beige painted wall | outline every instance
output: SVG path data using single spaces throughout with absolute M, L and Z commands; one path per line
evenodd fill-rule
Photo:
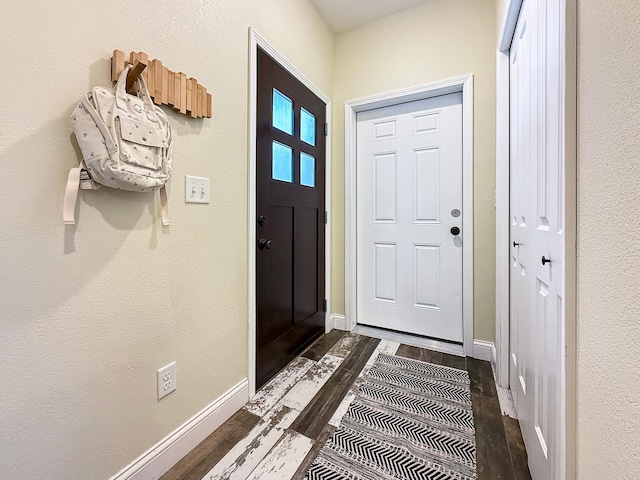
M 507 8 L 508 0 L 496 0 L 496 30 L 497 34 L 496 41 L 497 42 L 502 32 L 502 28 L 506 9 Z
M 626 0 L 610 0 L 602 3 L 580 0 L 578 6 L 578 253 L 577 261 L 578 363 L 578 478 L 585 480 L 608 478 L 637 478 L 640 467 L 640 371 L 637 366 L 640 355 L 640 140 L 640 92 L 638 88 L 638 75 L 640 71 L 640 3 Z
M 332 312 L 344 313 L 344 106 L 345 101 L 467 74 L 474 74 L 474 257 L 475 291 L 474 300 L 475 338 L 494 341 L 495 335 L 495 213 L 494 205 L 495 169 L 495 69 L 496 23 L 495 4 L 493 0 L 432 0 L 422 5 L 337 36 L 336 47 L 333 124 L 332 225 Z
M 0 1 L 0 82 L 3 91 L 0 113 L 0 285 L 0 363 L 3 367 L 0 407 L 0 478 L 107 479 L 246 376 L 247 269 L 247 115 L 248 27 L 252 24 L 324 91 L 332 91 L 333 37 L 307 0 L 222 0 L 96 1 L 16 2 Z M 77 226 L 64 226 L 60 215 L 67 170 L 80 161 L 68 117 L 81 95 L 95 85 L 109 85 L 110 53 L 115 47 L 124 51 L 141 50 L 196 78 L 213 93 L 214 118 L 198 121 L 170 113 L 175 135 L 174 177 L 170 190 L 171 227 L 163 229 L 151 194 L 120 192 L 109 189 L 81 193 Z M 183 204 L 185 173 L 211 177 L 212 201 L 208 206 Z M 177 359 L 178 391 L 158 403 L 156 399 L 155 369 Z
M 326 95 L 331 96 L 333 84 L 333 69 L 335 38 L 313 5 L 309 0 L 250 0 L 250 16 L 251 24 L 257 32 L 266 37 L 270 44 L 274 47 Z

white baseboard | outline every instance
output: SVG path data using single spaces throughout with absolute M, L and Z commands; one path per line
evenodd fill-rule
M 483 341 L 485 340 L 474 339 L 473 352 L 474 352 L 473 357 L 477 359 L 482 360 L 488 361 L 495 364 L 496 360 L 496 350 L 494 342 Z
M 109 480 L 154 480 L 159 478 L 235 413 L 247 402 L 249 397 L 248 380 L 244 379 L 212 403 L 158 443 L 114 476 Z
M 333 328 L 338 329 L 336 330 L 348 331 L 350 330 L 347 325 L 347 323 L 345 315 L 332 313 L 330 317 L 331 317 L 330 323 L 331 321 Z
M 329 333 L 330 331 L 334 329 L 334 320 L 333 315 L 327 312 L 325 318 L 325 334 Z

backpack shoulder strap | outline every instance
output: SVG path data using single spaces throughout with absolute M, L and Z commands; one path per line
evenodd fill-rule
M 160 196 L 161 206 L 162 210 L 161 214 L 162 218 L 162 222 L 165 227 L 170 225 L 169 217 L 168 202 L 168 198 L 167 193 L 166 184 L 161 187 L 159 192 Z
M 112 155 L 118 151 L 118 147 L 113 140 L 113 138 L 107 127 L 97 111 L 93 106 L 91 102 L 89 97 L 90 93 L 86 93 L 81 99 L 81 103 L 85 110 L 90 114 L 96 125 L 101 132 L 105 140 L 105 143 L 109 153 L 109 155 Z
M 75 217 L 77 202 L 77 198 L 80 185 L 82 170 L 86 168 L 83 160 L 78 167 L 70 169 L 66 186 L 63 207 L 63 220 L 64 224 L 75 225 Z M 161 187 L 159 191 L 161 206 L 161 211 L 162 223 L 165 227 L 170 225 L 169 216 L 167 188 L 166 190 L 166 184 Z
M 63 207 L 63 218 L 64 224 L 68 224 L 72 225 L 75 224 L 75 216 L 77 199 L 80 182 L 80 177 L 82 169 L 84 165 L 84 161 L 82 161 L 78 167 L 70 169 L 66 186 Z

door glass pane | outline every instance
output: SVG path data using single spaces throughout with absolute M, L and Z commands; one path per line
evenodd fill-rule
M 310 145 L 315 146 L 315 127 L 316 121 L 315 116 L 306 110 L 307 109 L 301 108 L 301 130 L 300 132 L 301 140 L 305 142 Z
M 301 185 L 311 187 L 315 187 L 315 158 L 312 156 L 305 153 L 300 153 L 300 181 Z
M 293 181 L 293 152 L 290 147 L 274 141 L 272 149 L 272 179 L 292 183 Z
M 277 90 L 273 88 L 273 105 L 272 110 L 273 126 L 290 135 L 293 135 L 294 116 L 293 111 L 293 102 L 287 97 Z

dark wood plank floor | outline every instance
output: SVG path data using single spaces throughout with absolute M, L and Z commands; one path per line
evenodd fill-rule
M 380 341 L 369 337 L 361 337 L 351 353 L 332 375 L 329 380 L 320 390 L 293 423 L 291 429 L 311 439 L 316 441 L 355 381 Z
M 231 448 L 249 433 L 254 426 L 260 421 L 260 417 L 240 408 L 233 416 L 217 429 L 164 475 L 160 478 L 163 480 L 201 480 L 214 465 L 218 463 Z
M 460 357 L 401 344 L 397 350 L 396 355 L 427 362 L 467 370 L 469 375 L 476 434 L 478 480 L 530 480 L 526 453 L 517 420 L 502 415 L 490 363 L 466 357 Z M 314 442 L 306 457 L 298 459 L 299 465 L 292 479 L 303 479 L 307 470 L 328 438 L 336 428 L 328 423 L 334 413 L 356 381 L 369 359 L 380 344 L 380 340 L 362 336 L 345 335 L 345 332 L 335 330 L 322 337 L 302 354 L 306 362 L 317 362 L 329 353 L 345 358 L 286 430 L 294 435 L 302 435 Z M 161 478 L 161 480 L 200 480 L 239 442 L 249 434 L 260 421 L 260 417 L 242 408 Z

